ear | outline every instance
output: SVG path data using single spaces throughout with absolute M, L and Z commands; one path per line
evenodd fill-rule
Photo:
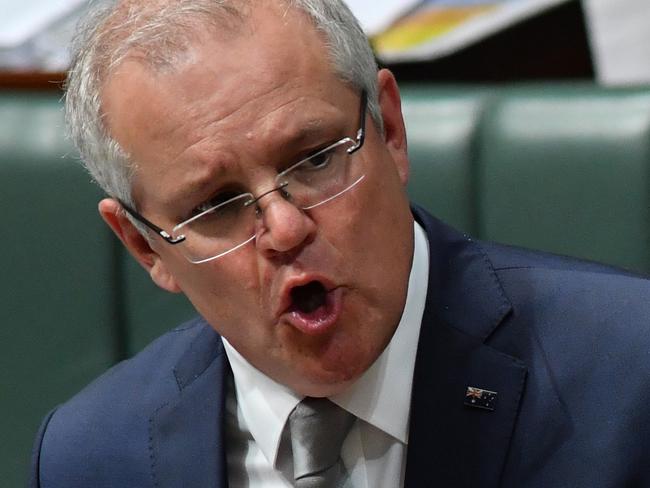
M 98 207 L 100 215 L 136 260 L 149 274 L 156 285 L 165 290 L 174 293 L 179 293 L 181 290 L 174 277 L 170 272 L 160 256 L 151 246 L 146 237 L 142 235 L 127 217 L 117 200 L 110 198 L 101 200 Z
M 407 184 L 409 173 L 409 164 L 408 160 L 406 131 L 401 108 L 401 99 L 398 86 L 394 76 L 391 71 L 385 69 L 381 69 L 378 74 L 379 104 L 381 109 L 384 128 L 384 141 L 388 150 L 391 154 L 396 165 L 398 173 L 403 185 Z

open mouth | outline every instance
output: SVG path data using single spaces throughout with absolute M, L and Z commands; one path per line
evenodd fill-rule
M 290 293 L 292 302 L 291 309 L 302 313 L 309 314 L 315 311 L 326 304 L 327 296 L 327 291 L 322 283 L 318 281 L 313 281 L 305 285 L 294 287 Z
M 315 280 L 302 285 L 294 286 L 289 293 L 290 303 L 284 315 L 287 321 L 293 326 L 302 332 L 312 335 L 322 334 L 330 329 L 338 320 L 342 307 L 342 290 L 338 288 L 328 290 L 323 282 Z

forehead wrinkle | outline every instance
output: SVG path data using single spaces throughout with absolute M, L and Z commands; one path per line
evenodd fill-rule
M 282 146 L 291 145 L 299 145 L 323 137 L 338 127 L 343 127 L 344 114 L 334 106 L 322 103 L 309 103 L 309 98 L 304 96 L 282 104 L 263 116 L 247 135 L 247 136 L 261 141 L 264 145 L 272 147 L 276 145 Z
M 264 148 L 277 145 L 299 144 L 323 136 L 325 132 L 333 130 L 344 118 L 342 113 L 334 107 L 328 105 L 320 104 L 310 111 L 304 111 L 304 107 L 309 105 L 307 96 L 301 97 L 281 103 L 276 107 L 256 120 L 251 121 L 250 125 L 240 122 L 228 128 L 229 119 L 221 119 L 207 124 L 201 129 L 185 152 L 189 151 L 194 147 L 201 144 L 203 140 L 210 139 L 215 145 L 217 140 L 221 143 L 233 146 L 244 152 L 253 151 L 252 157 L 262 154 L 266 151 L 253 150 L 253 146 L 260 144 Z M 251 112 L 260 113 L 259 107 Z
M 172 111 L 173 106 L 168 107 L 168 112 L 166 116 L 166 124 L 155 124 L 155 135 L 162 140 L 182 140 L 186 146 L 177 157 L 202 143 L 205 139 L 215 139 L 215 135 L 221 134 L 230 139 L 235 141 L 244 135 L 245 131 L 241 130 L 237 131 L 237 126 L 241 126 L 244 122 L 236 122 L 232 127 L 228 127 L 228 123 L 234 118 L 239 117 L 246 121 L 246 115 L 261 112 L 259 107 L 248 109 L 250 105 L 267 96 L 272 102 L 276 97 L 274 95 L 277 90 L 281 90 L 283 86 L 279 84 L 245 100 L 240 104 L 221 112 L 218 109 L 223 105 L 222 100 L 223 95 L 222 90 L 217 89 L 213 90 L 212 96 L 202 96 L 195 91 L 182 97 L 179 106 L 180 110 Z M 183 84 L 182 78 L 176 80 L 179 86 Z M 249 113 L 242 117 L 244 111 Z M 194 86 L 191 82 L 186 86 Z M 210 109 L 206 110 L 209 105 Z
M 269 125 L 265 130 L 265 134 L 260 136 L 260 140 L 268 149 L 266 151 L 272 154 L 284 154 L 305 149 L 307 145 L 323 143 L 328 134 L 332 132 L 335 127 L 333 124 L 325 124 L 322 119 L 315 119 L 313 118 L 299 124 L 273 126 Z M 290 161 L 278 161 L 276 162 L 292 162 Z M 270 164 L 276 161 L 268 161 Z
M 244 122 L 249 118 L 251 114 L 258 114 L 261 110 L 259 106 L 260 102 L 265 98 L 273 103 L 277 98 L 274 93 L 283 89 L 282 83 L 278 83 L 246 99 L 240 104 L 222 113 L 215 111 L 206 111 L 205 107 L 211 103 L 218 106 L 218 102 L 213 103 L 211 99 L 207 100 L 200 98 L 191 103 L 189 111 L 189 121 L 195 122 L 195 126 L 200 128 L 193 139 L 189 140 L 189 144 L 194 144 L 211 135 L 220 132 L 224 134 L 233 133 L 230 138 L 236 138 L 243 137 L 248 132 L 241 129 L 237 133 L 237 128 L 245 123 L 243 122 L 235 122 L 232 127 L 228 127 L 228 123 L 239 116 Z M 296 100 L 291 100 L 283 103 L 269 112 L 265 117 L 279 110 L 283 107 L 290 104 Z M 219 90 L 215 90 L 214 95 L 217 101 L 221 101 L 222 95 Z M 249 108 L 251 104 L 257 105 Z M 256 124 L 256 119 L 251 121 Z

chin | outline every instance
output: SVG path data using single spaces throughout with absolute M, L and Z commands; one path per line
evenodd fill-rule
M 322 358 L 305 366 L 302 370 L 302 378 L 297 383 L 295 390 L 302 395 L 318 397 L 329 396 L 342 393 L 349 388 L 358 380 L 374 361 L 363 360 L 359 360 L 357 353 L 342 361 L 338 356 L 334 362 L 327 361 L 327 358 Z M 294 376 L 298 371 L 297 369 L 293 372 Z

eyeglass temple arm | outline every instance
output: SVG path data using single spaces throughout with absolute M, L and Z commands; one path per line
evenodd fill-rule
M 181 235 L 175 238 L 171 237 L 170 234 L 147 219 L 121 200 L 117 198 L 117 200 L 126 212 L 130 214 L 134 218 L 155 232 L 167 242 L 173 245 L 178 244 L 186 240 L 185 235 Z
M 365 141 L 365 136 L 366 114 L 368 101 L 366 89 L 362 91 L 361 99 L 359 119 L 359 127 L 356 138 L 356 144 L 347 151 L 350 155 L 360 149 L 363 145 Z

